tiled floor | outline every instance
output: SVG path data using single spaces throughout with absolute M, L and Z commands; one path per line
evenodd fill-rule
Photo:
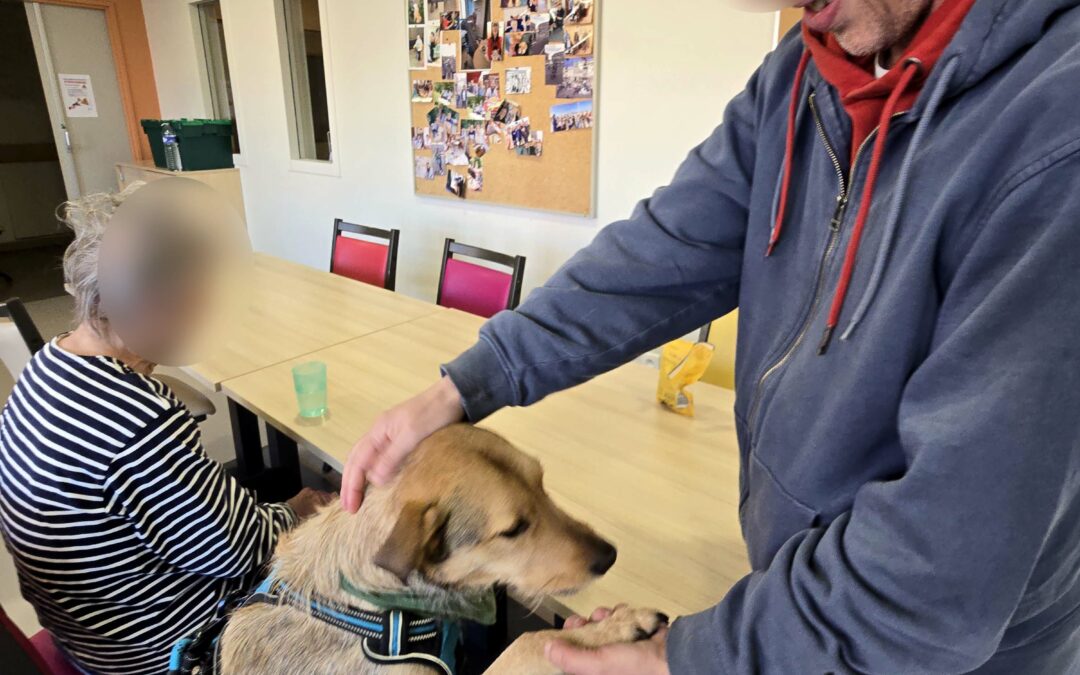
M 0 298 L 18 297 L 26 302 L 55 297 L 63 292 L 62 256 L 67 244 L 61 243 L 18 250 L 0 251 L 0 273 L 8 276 L 0 282 Z

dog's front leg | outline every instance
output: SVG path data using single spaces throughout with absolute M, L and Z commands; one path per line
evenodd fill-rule
M 609 644 L 628 643 L 652 637 L 666 621 L 666 616 L 654 610 L 619 608 L 606 619 L 577 628 L 564 630 L 551 630 L 525 634 L 512 643 L 484 674 L 487 675 L 557 675 L 561 672 L 544 655 L 545 645 L 552 640 L 559 639 L 584 648 L 597 648 Z

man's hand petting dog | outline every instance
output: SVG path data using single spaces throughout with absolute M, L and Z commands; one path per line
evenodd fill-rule
M 635 642 L 610 644 L 596 648 L 583 648 L 562 640 L 550 641 L 545 648 L 545 656 L 563 672 L 572 675 L 670 675 L 666 660 L 666 639 L 668 630 L 666 617 L 661 617 L 662 621 L 652 636 L 638 635 L 641 639 Z M 624 604 L 613 609 L 600 607 L 587 619 L 579 616 L 572 616 L 565 621 L 563 630 L 575 630 L 591 625 L 600 625 L 614 613 L 629 611 Z
M 381 486 L 391 480 L 406 457 L 426 438 L 439 429 L 463 420 L 464 412 L 460 395 L 452 381 L 444 376 L 440 381 L 420 394 L 381 414 L 367 434 L 360 439 L 352 449 L 342 476 L 341 492 L 343 508 L 353 514 L 361 507 L 367 480 Z
M 303 488 L 298 494 L 291 498 L 286 502 L 296 515 L 299 520 L 304 520 L 312 516 L 321 508 L 331 503 L 338 495 L 335 493 L 326 492 L 309 488 Z

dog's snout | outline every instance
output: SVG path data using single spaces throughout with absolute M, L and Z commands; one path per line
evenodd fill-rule
M 589 568 L 591 573 L 598 576 L 605 574 L 615 563 L 617 556 L 617 550 L 613 545 L 599 538 L 596 543 L 595 550 L 592 563 Z

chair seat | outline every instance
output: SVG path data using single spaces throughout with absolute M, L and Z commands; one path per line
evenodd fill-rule
M 81 675 L 80 671 L 72 664 L 64 653 L 56 644 L 52 636 L 45 630 L 41 630 L 30 638 L 30 642 L 48 668 L 51 675 Z
M 156 376 L 159 380 L 167 385 L 187 408 L 192 416 L 196 418 L 204 418 L 215 413 L 216 408 L 213 402 L 206 396 L 190 385 L 180 379 L 168 376 Z

